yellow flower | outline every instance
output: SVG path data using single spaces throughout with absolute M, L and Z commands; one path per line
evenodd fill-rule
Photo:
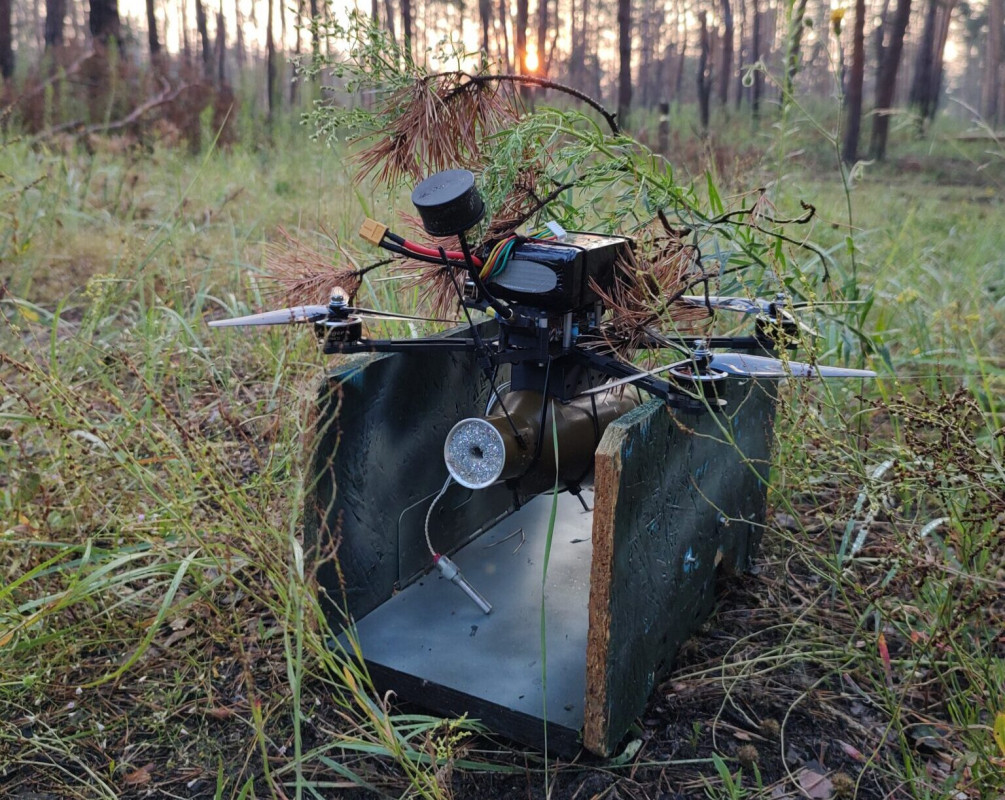
M 840 7 L 832 10 L 830 16 L 830 20 L 833 31 L 835 35 L 840 35 L 841 31 L 842 23 L 845 13 L 845 9 Z

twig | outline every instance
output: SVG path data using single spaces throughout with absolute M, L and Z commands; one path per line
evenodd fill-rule
M 468 76 L 468 84 L 480 84 L 494 82 L 508 82 L 532 85 L 548 89 L 555 89 L 578 99 L 590 106 L 603 116 L 614 134 L 620 134 L 621 130 L 616 119 L 616 114 L 610 112 L 600 103 L 588 95 L 570 86 L 550 80 L 527 75 L 509 74 L 486 75 Z M 463 86 L 454 90 L 454 94 L 461 90 Z

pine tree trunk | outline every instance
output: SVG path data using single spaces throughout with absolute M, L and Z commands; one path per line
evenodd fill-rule
M 987 37 L 982 88 L 981 110 L 986 122 L 994 126 L 1005 114 L 1005 109 L 999 106 L 1000 85 L 1005 78 L 1002 74 L 1003 58 L 1003 28 L 1005 24 L 1005 0 L 988 0 L 988 17 L 989 31 Z
M 854 163 L 857 157 L 857 153 L 860 129 L 863 94 L 865 50 L 864 43 L 864 30 L 866 10 L 865 0 L 856 0 L 853 39 L 852 65 L 849 80 L 848 92 L 846 98 L 846 114 L 845 133 L 842 151 L 842 159 L 847 163 Z
M 758 0 L 751 0 L 752 18 L 751 51 L 751 60 L 755 65 L 761 57 L 761 35 L 762 15 L 759 7 Z M 755 120 L 759 118 L 761 96 L 763 85 L 763 76 L 760 69 L 755 69 L 753 76 L 753 88 L 751 100 L 751 112 Z
M 66 14 L 66 0 L 46 0 L 46 14 L 44 30 L 45 50 L 61 46 L 64 42 L 64 22 Z
M 274 39 L 274 25 L 273 20 L 274 0 L 268 0 L 267 8 L 266 37 L 267 59 L 267 96 L 268 118 L 271 123 L 274 119 L 275 87 L 277 74 L 276 65 L 276 51 Z
M 407 55 L 412 59 L 413 50 L 413 46 L 412 42 L 414 33 L 413 26 L 412 5 L 410 0 L 401 0 L 401 6 L 403 33 L 403 46 Z
M 0 0 L 0 76 L 6 81 L 12 77 L 14 70 L 14 59 L 12 35 L 12 9 L 11 0 Z
M 882 44 L 880 50 L 882 57 L 877 70 L 875 104 L 872 126 L 870 149 L 872 156 L 881 161 L 885 156 L 889 127 L 889 112 L 892 108 L 902 50 L 911 10 L 911 0 L 897 0 L 897 5 L 890 31 L 890 40 Z
M 710 107 L 710 98 L 712 82 L 710 59 L 711 49 L 707 18 L 707 12 L 703 11 L 698 14 L 699 22 L 699 38 L 700 50 L 697 73 L 697 93 L 700 115 L 700 122 L 702 131 L 707 133 L 709 127 Z
M 217 25 L 215 48 L 215 53 L 217 64 L 217 81 L 219 86 L 225 86 L 226 82 L 226 34 L 225 21 L 222 2 L 221 0 L 219 9 L 216 16 L 216 27 Z
M 619 34 L 619 82 L 617 118 L 620 126 L 625 127 L 627 123 L 632 101 L 632 79 L 631 66 L 632 44 L 632 11 L 631 0 L 618 0 L 618 11 L 617 15 Z
M 310 9 L 312 24 L 311 28 L 312 32 L 312 53 L 315 59 L 319 56 L 320 52 L 319 34 L 316 27 L 312 22 L 318 18 L 319 13 L 318 0 L 310 0 Z M 388 23 L 392 38 L 394 37 L 393 22 L 393 18 L 389 13 L 388 18 Z
M 547 76 L 548 73 L 546 61 L 547 45 L 547 38 L 549 22 L 549 16 L 548 12 L 549 0 L 538 0 L 538 13 L 536 37 L 536 42 L 538 61 L 538 73 L 543 76 Z
M 155 9 L 155 0 L 145 0 L 148 35 L 148 45 L 151 62 L 156 63 L 158 62 L 161 49 L 158 33 Z
M 516 0 L 516 6 L 517 10 L 516 17 L 515 44 L 516 51 L 515 55 L 518 74 L 526 74 L 527 38 L 527 31 L 529 16 L 529 4 L 528 0 Z
M 96 41 L 106 45 L 114 41 L 121 47 L 122 43 L 120 38 L 121 28 L 117 0 L 90 0 L 89 27 L 92 36 Z
M 492 5 L 491 0 L 479 0 L 478 4 L 479 14 L 482 30 L 482 38 L 481 49 L 487 58 L 490 51 L 490 34 L 492 14 Z
M 500 48 L 506 72 L 510 72 L 511 68 L 510 49 L 508 31 L 508 5 L 506 0 L 499 0 L 498 7 L 498 14 L 502 38 L 502 44 Z
M 741 19 L 739 41 L 740 45 L 738 61 L 742 68 L 737 71 L 734 101 L 736 110 L 741 109 L 744 94 L 746 88 L 743 84 L 743 72 L 742 67 L 748 63 L 747 55 L 749 51 L 747 44 L 747 5 L 744 0 L 740 0 L 739 4 Z
M 930 106 L 930 89 L 933 78 L 934 66 L 934 47 L 936 31 L 936 20 L 938 9 L 938 0 L 929 0 L 922 37 L 917 53 L 914 76 L 912 82 L 909 97 L 909 104 L 917 110 L 922 125 L 934 111 Z
M 720 0 L 722 11 L 723 28 L 722 49 L 722 62 L 720 74 L 718 97 L 721 104 L 725 106 L 728 102 L 729 86 L 732 78 L 734 45 L 734 23 L 733 12 L 729 0 Z
M 207 18 L 204 5 L 202 0 L 195 0 L 195 5 L 197 32 L 200 38 L 202 62 L 204 75 L 208 78 L 212 75 L 213 55 L 208 32 Z

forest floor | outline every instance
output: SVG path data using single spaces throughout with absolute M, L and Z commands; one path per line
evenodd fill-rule
M 133 147 L 127 140 L 9 142 L 0 152 L 0 539 L 0 786 L 11 797 L 275 797 L 636 798 L 987 798 L 1005 795 L 1005 407 L 1005 271 L 1003 253 L 1005 154 L 992 143 L 958 141 L 950 131 L 919 140 L 895 131 L 889 164 L 867 165 L 843 182 L 827 143 L 765 125 L 738 147 L 723 132 L 702 145 L 683 127 L 672 141 L 680 177 L 711 169 L 722 195 L 740 198 L 762 185 L 781 214 L 813 203 L 817 215 L 808 233 L 841 266 L 835 280 L 868 302 L 837 320 L 821 318 L 817 357 L 823 362 L 855 357 L 849 324 L 869 333 L 881 379 L 866 389 L 813 387 L 784 394 L 766 530 L 755 571 L 723 583 L 714 615 L 687 644 L 614 758 L 561 761 L 373 697 L 359 668 L 328 653 L 309 563 L 304 567 L 300 527 L 307 411 L 324 361 L 309 338 L 275 330 L 227 337 L 206 330 L 203 319 L 269 308 L 268 246 L 282 244 L 280 226 L 334 254 L 323 230 L 349 241 L 362 217 L 381 207 L 387 219 L 406 205 L 351 185 L 344 152 L 311 144 L 294 125 L 273 150 L 242 148 L 195 159 L 174 151 Z M 407 311 L 413 299 L 373 282 L 370 304 Z

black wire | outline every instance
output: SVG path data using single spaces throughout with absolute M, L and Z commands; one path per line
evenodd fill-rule
M 539 462 L 543 447 L 543 443 L 545 432 L 545 426 L 548 408 L 550 376 L 550 371 L 552 362 L 552 358 L 549 356 L 547 361 L 545 374 L 544 387 L 542 393 L 543 398 L 541 416 L 539 424 L 539 432 L 536 443 L 534 455 L 526 468 L 518 480 L 526 476 Z
M 468 243 L 462 231 L 458 237 L 465 259 L 467 268 L 473 281 L 479 292 L 496 312 L 504 319 L 509 319 L 513 317 L 513 310 L 494 297 L 488 290 L 481 278 L 478 270 L 474 265 Z M 439 250 L 443 251 L 442 246 Z
M 450 281 L 458 295 L 459 302 L 467 320 L 477 349 L 491 362 L 491 355 L 471 317 L 469 310 L 463 300 L 463 296 L 454 276 L 450 276 Z M 491 373 L 486 366 L 485 371 L 493 393 L 499 400 L 499 404 L 514 434 L 517 443 L 520 449 L 526 449 L 526 444 L 523 437 L 515 424 L 498 391 L 495 381 L 498 365 L 493 364 L 493 369 Z M 450 269 L 451 263 L 447 258 L 445 249 L 440 245 L 439 250 L 444 263 Z
M 437 258 L 414 252 L 404 247 L 382 241 L 380 247 L 389 251 L 406 257 L 412 259 L 432 264 L 441 265 L 446 264 L 452 268 L 467 269 L 467 265 L 463 263 L 450 260 L 445 257 L 445 251 L 441 246 L 439 250 L 444 253 L 443 259 Z

